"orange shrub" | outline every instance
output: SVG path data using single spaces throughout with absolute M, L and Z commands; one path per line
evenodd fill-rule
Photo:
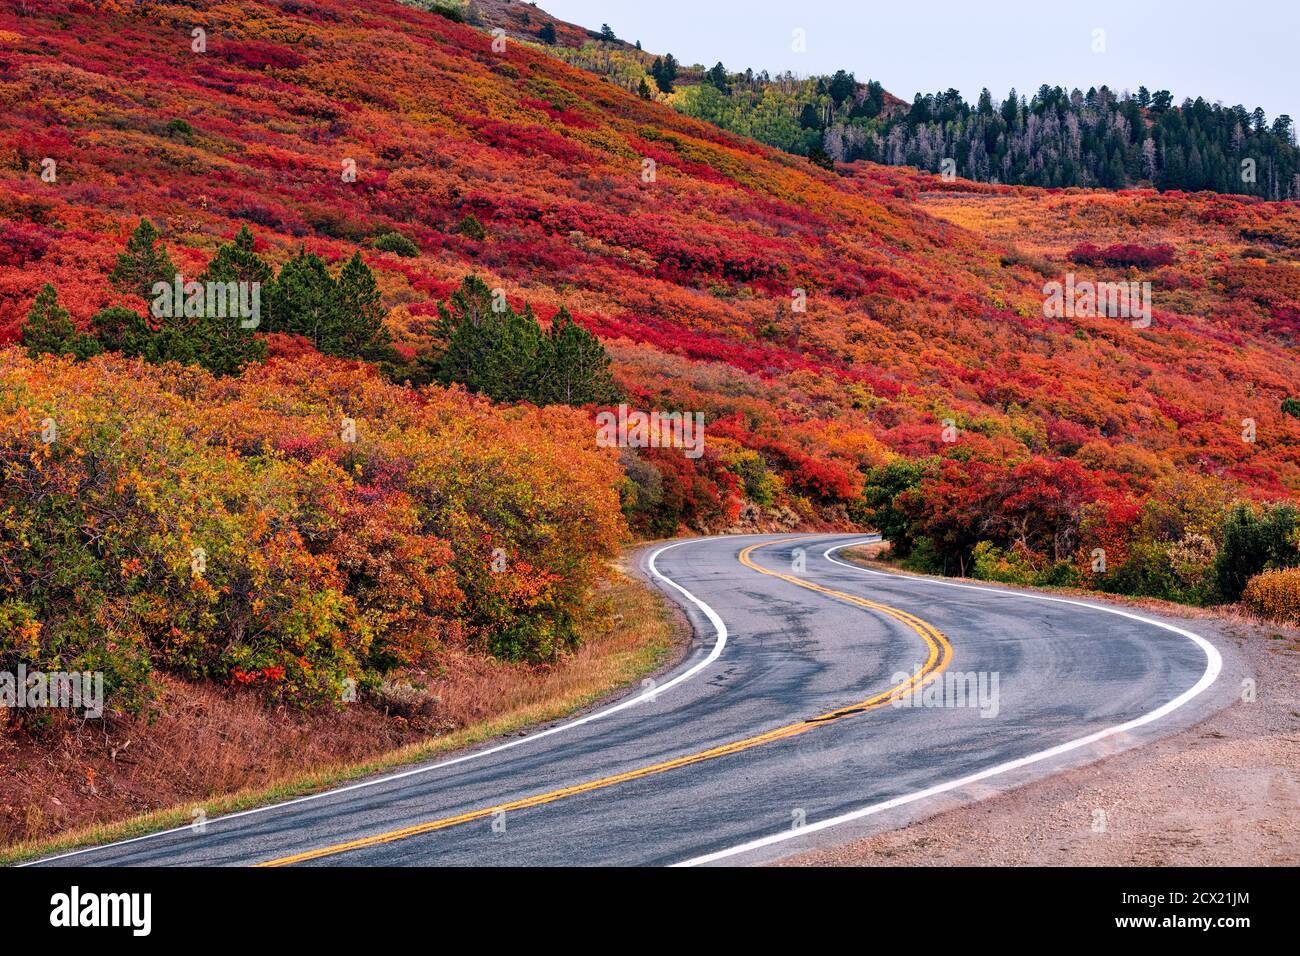
M 1288 624 L 1300 625 L 1300 567 L 1266 571 L 1250 579 L 1243 593 L 1243 601 L 1250 610 L 1266 618 Z
M 141 707 L 152 668 L 256 687 L 274 696 L 305 702 L 340 699 L 353 679 L 365 686 L 393 667 L 436 660 L 445 642 L 467 643 L 508 658 L 550 658 L 576 641 L 573 619 L 624 532 L 617 491 L 620 473 L 612 452 L 598 450 L 587 415 L 572 409 L 500 408 L 456 390 L 403 388 L 383 382 L 372 368 L 311 354 L 257 368 L 239 378 L 217 379 L 197 368 L 151 367 L 108 355 L 80 364 L 49 357 L 35 362 L 16 348 L 0 352 L 0 667 L 103 671 L 112 708 Z

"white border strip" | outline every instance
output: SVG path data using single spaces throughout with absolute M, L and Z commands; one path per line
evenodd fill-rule
M 654 700 L 658 695 L 691 678 L 718 659 L 727 643 L 728 631 L 720 616 L 707 604 L 657 570 L 656 559 L 664 552 L 684 545 L 714 540 L 716 536 L 709 538 L 694 538 L 662 546 L 649 555 L 646 564 L 653 576 L 682 595 L 703 613 L 715 631 L 716 638 L 707 656 L 687 670 L 661 685 L 656 686 L 609 707 L 521 738 L 516 738 L 488 748 L 404 771 L 272 804 L 216 817 L 207 824 L 213 827 L 228 821 L 383 784 L 482 758 L 602 719 L 643 702 Z M 88 847 L 30 861 L 19 865 L 23 867 L 37 865 L 191 830 L 190 824 L 116 842 Z
M 1073 605 L 1116 615 L 1158 627 L 1190 639 L 1206 654 L 1207 668 L 1195 685 L 1153 711 L 1132 720 L 1030 755 L 1005 762 L 961 778 L 854 810 L 841 815 L 747 842 L 733 847 L 681 861 L 673 866 L 696 866 L 718 861 L 840 825 L 934 796 L 1084 747 L 1108 737 L 1125 732 L 1160 719 L 1185 704 L 1208 688 L 1217 679 L 1222 667 L 1222 659 L 1216 648 L 1201 636 L 1182 628 L 1115 608 L 1080 601 L 1025 592 L 939 581 L 928 578 L 907 578 L 925 583 L 1020 598 Z M 822 555 L 827 561 L 861 572 L 896 578 L 900 576 L 859 567 L 833 558 L 832 553 L 850 546 L 878 540 L 878 536 L 866 541 L 847 542 L 827 549 Z

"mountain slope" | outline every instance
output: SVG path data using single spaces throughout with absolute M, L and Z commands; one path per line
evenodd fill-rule
M 338 261 L 383 232 L 402 231 L 421 247 L 417 259 L 370 251 L 400 344 L 412 353 L 426 346 L 433 307 L 471 269 L 548 317 L 562 304 L 606 340 L 635 405 L 705 413 L 709 452 L 699 463 L 659 452 L 636 457 L 658 469 L 649 479 L 634 466 L 646 507 L 631 517 L 649 530 L 726 525 L 775 504 L 787 520 L 836 518 L 855 505 L 864 472 L 899 453 L 981 461 L 1003 472 L 1026 462 L 1073 459 L 1089 478 L 1084 498 L 1141 496 L 1180 471 L 1202 473 L 1234 493 L 1282 494 L 1300 489 L 1300 423 L 1280 410 L 1300 375 L 1295 352 L 1298 225 L 1295 207 L 1231 197 L 996 190 L 955 183 L 970 202 L 1016 209 L 1024 221 L 1016 242 L 1046 229 L 1069 202 L 1071 231 L 1082 238 L 1113 227 L 1130 246 L 1172 245 L 1173 264 L 1150 268 L 1091 266 L 1064 257 L 1036 260 L 963 227 L 963 215 L 931 215 L 934 177 L 862 164 L 832 172 L 677 114 L 511 40 L 500 54 L 484 32 L 385 0 L 358 6 L 334 0 L 94 4 L 34 0 L 0 14 L 0 96 L 8 121 L 0 138 L 0 330 L 11 341 L 41 281 L 52 281 L 79 322 L 114 298 L 104 278 L 137 215 L 158 221 L 178 263 L 196 273 L 218 243 L 246 221 L 277 264 L 300 243 Z M 1073 271 L 1083 278 L 1153 280 L 1154 316 L 1149 329 L 1108 317 L 1044 318 L 1044 283 Z M 470 213 L 487 227 L 481 242 L 456 229 Z M 191 52 L 192 29 L 207 30 L 207 52 Z M 40 179 L 45 158 L 57 162 L 57 182 Z M 1241 440 L 1244 419 L 1255 422 L 1254 441 Z M 355 183 L 340 173 L 353 160 Z

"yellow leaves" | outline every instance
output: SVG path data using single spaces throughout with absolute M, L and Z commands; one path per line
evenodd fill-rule
M 1266 571 L 1250 579 L 1243 593 L 1243 601 L 1250 610 L 1268 619 L 1300 626 L 1300 568 Z
M 0 409 L 0 441 L 12 448 L 2 465 L 19 476 L 2 487 L 3 539 L 23 577 L 20 587 L 51 601 L 67 601 L 40 579 L 33 543 L 74 532 L 107 544 L 108 565 L 87 578 L 105 599 L 101 633 L 136 633 L 155 661 L 178 671 L 217 674 L 279 666 L 278 650 L 298 648 L 323 683 L 356 673 L 372 642 L 395 659 L 413 660 L 435 652 L 445 633 L 483 633 L 495 620 L 519 637 L 518 653 L 533 654 L 554 639 L 554 618 L 576 612 L 589 585 L 625 531 L 617 492 L 618 464 L 611 452 L 594 447 L 589 415 L 571 408 L 503 408 L 451 388 L 407 389 L 385 383 L 373 371 L 314 355 L 260 367 L 229 381 L 106 357 L 89 366 L 36 362 L 12 354 L 4 357 L 6 383 L 41 392 L 31 400 L 39 422 L 45 407 L 61 407 L 79 426 L 83 458 L 38 446 L 10 409 Z M 33 519 L 36 493 L 61 495 L 57 516 Z M 340 440 L 339 409 L 359 421 L 357 445 Z M 504 573 L 488 575 L 486 554 L 499 545 L 510 557 Z M 55 476 L 30 480 L 36 466 Z

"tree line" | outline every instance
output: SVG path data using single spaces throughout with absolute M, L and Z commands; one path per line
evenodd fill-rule
M 322 258 L 301 248 L 277 273 L 256 253 L 253 233 L 244 225 L 230 242 L 221 245 L 198 279 L 186 280 L 172 260 L 152 222 L 142 218 L 107 277 L 114 290 L 149 302 L 144 312 L 122 305 L 107 306 L 92 317 L 88 331 L 79 331 L 58 301 L 56 288 L 47 283 L 38 294 L 22 328 L 22 342 L 33 356 L 43 353 L 70 354 L 82 359 L 108 350 L 157 364 L 171 361 L 203 367 L 218 375 L 230 375 L 266 358 L 266 343 L 258 332 L 280 332 L 305 336 L 319 352 L 340 357 L 379 360 L 388 353 L 389 337 L 383 323 L 386 313 L 373 272 L 357 252 L 334 276 Z M 240 301 L 224 294 L 241 287 L 245 293 Z
M 941 171 L 945 160 L 953 160 L 957 175 L 978 181 L 1049 187 L 1127 188 L 1147 184 L 1163 190 L 1206 190 L 1254 195 L 1274 201 L 1300 198 L 1300 158 L 1292 118 L 1284 114 L 1270 121 L 1262 108 L 1229 107 L 1197 98 L 1176 103 L 1168 90 L 1115 93 L 1105 85 L 1085 91 L 1044 85 L 1028 99 L 1012 90 L 1000 103 L 987 89 L 971 104 L 955 89 L 917 96 L 909 108 L 889 104 L 881 83 L 860 84 L 848 71 L 803 79 L 754 73 L 730 74 L 719 63 L 703 73 L 699 86 L 672 101 L 677 109 L 796 154 L 842 162 L 861 160 Z M 671 91 L 676 77 L 676 62 L 669 58 L 656 62 L 650 71 L 661 91 Z
M 33 357 L 48 353 L 85 359 L 108 350 L 156 364 L 172 361 L 202 367 L 218 375 L 232 375 L 267 356 L 266 331 L 302 336 L 324 355 L 377 362 L 388 379 L 416 384 L 457 384 L 499 402 L 578 405 L 611 403 L 621 398 L 604 345 L 563 307 L 544 330 L 528 304 L 516 312 L 501 290 L 493 290 L 478 276 L 468 276 L 438 309 L 438 316 L 428 329 L 430 344 L 410 361 L 400 360 L 384 323 L 387 313 L 372 270 L 357 252 L 333 275 L 323 258 L 301 247 L 277 272 L 255 251 L 255 238 L 246 225 L 217 251 L 197 281 L 185 282 L 150 220 L 141 219 L 107 279 L 120 294 L 138 296 L 151 304 L 144 313 L 120 304 L 106 307 L 92 317 L 88 331 L 79 330 L 50 283 L 38 292 L 21 331 L 22 343 Z
M 1275 201 L 1300 197 L 1300 159 L 1291 118 L 1283 113 L 1269 123 L 1264 111 L 1187 99 L 1176 107 L 1169 91 L 1115 94 L 1105 86 L 1084 92 L 1043 85 L 1029 100 L 1012 92 L 999 106 L 985 89 L 975 104 L 967 104 L 956 90 L 916 98 L 910 109 L 871 123 L 833 122 L 824 128 L 824 149 L 836 160 L 864 159 L 893 165 L 908 164 L 938 172 L 944 159 L 954 159 L 956 174 L 976 180 L 1037 186 L 1125 188 L 1147 183 L 1162 190 L 1207 190 L 1254 195 Z

